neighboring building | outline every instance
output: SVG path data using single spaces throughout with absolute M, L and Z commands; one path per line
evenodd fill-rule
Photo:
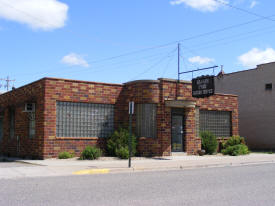
M 189 154 L 196 154 L 201 147 L 201 142 L 198 136 L 198 130 L 210 130 L 218 136 L 229 136 L 238 134 L 238 98 L 234 95 L 217 94 L 208 98 L 194 99 L 191 94 L 192 86 L 191 82 L 166 79 L 133 81 L 123 84 L 115 84 L 48 78 L 44 78 L 37 81 L 4 94 L 0 96 L 0 151 L 6 155 L 39 158 L 46 158 L 57 157 L 59 152 L 66 151 L 74 152 L 77 156 L 88 145 L 96 145 L 104 149 L 106 140 L 119 126 L 128 125 L 128 101 L 135 101 L 135 113 L 133 117 L 133 131 L 139 137 L 138 144 L 138 150 L 141 155 L 155 155 L 160 156 L 171 155 L 171 152 L 185 152 Z
M 226 74 L 221 74 L 216 77 L 215 84 L 216 92 L 235 94 L 239 96 L 239 123 L 240 135 L 246 138 L 248 146 L 252 149 L 275 149 L 275 93 L 274 88 L 275 84 L 275 62 L 259 65 L 258 64 L 257 68 L 243 71 Z

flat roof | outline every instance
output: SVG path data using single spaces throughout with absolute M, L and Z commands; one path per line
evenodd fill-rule
M 256 68 L 242 70 L 234 72 L 229 73 L 225 73 L 222 75 L 228 75 L 244 72 L 251 71 L 259 69 L 263 69 L 261 67 L 266 65 L 273 64 L 274 64 L 275 67 L 275 62 L 268 62 L 270 63 L 265 63 L 257 65 Z
M 31 85 L 44 80 L 62 81 L 67 82 L 85 83 L 90 84 L 98 84 L 114 86 L 118 86 L 122 87 L 124 85 L 135 83 L 147 83 L 158 83 L 161 81 L 177 82 L 178 81 L 177 79 L 159 78 L 156 80 L 136 80 L 128 82 L 122 84 L 114 83 L 109 83 L 99 82 L 89 81 L 77 80 L 60 78 L 46 77 L 45 77 L 35 81 L 9 91 L 4 93 L 0 94 L 0 96 L 3 96 L 21 88 Z M 191 81 L 181 80 L 180 79 L 180 83 L 189 84 L 193 83 Z M 217 94 L 214 95 L 231 96 L 236 96 L 238 95 L 217 93 Z
M 123 86 L 123 84 L 116 83 L 112 83 L 96 82 L 92 81 L 76 80 L 70 79 L 60 78 L 46 77 L 39 80 L 52 80 L 57 81 L 72 82 L 82 83 L 95 84 L 102 84 L 106 85 L 119 86 Z

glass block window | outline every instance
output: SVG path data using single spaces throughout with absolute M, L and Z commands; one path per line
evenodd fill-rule
M 155 138 L 156 136 L 156 129 L 157 131 L 156 124 L 156 114 L 157 108 L 156 104 L 137 104 L 136 107 L 136 135 L 139 137 L 148 137 Z
M 199 119 L 200 115 L 200 111 L 198 107 L 196 107 L 195 110 L 195 119 L 196 133 L 196 137 L 199 137 L 200 125 L 200 117 Z
M 0 142 L 3 137 L 3 116 L 1 114 L 0 112 Z
M 15 109 L 11 108 L 9 111 L 10 121 L 10 138 L 14 138 L 15 136 Z
M 35 112 L 31 112 L 33 113 L 29 113 L 29 137 L 31 138 L 35 137 L 36 130 L 35 129 L 35 123 L 36 125 L 35 116 Z
M 200 126 L 200 131 L 209 131 L 213 133 L 216 137 L 230 137 L 231 135 L 231 112 L 223 111 L 214 111 L 200 110 L 199 117 Z
M 109 137 L 113 133 L 114 129 L 114 105 L 106 104 L 81 103 L 66 102 L 57 102 L 56 115 L 57 113 L 56 124 L 56 136 L 59 137 Z

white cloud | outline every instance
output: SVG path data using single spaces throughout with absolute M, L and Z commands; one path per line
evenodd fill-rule
M 26 24 L 30 27 L 34 29 L 51 30 L 63 27 L 67 19 L 68 5 L 57 0 L 0 0 L 0 18 L 17 22 L 24 24 Z
M 87 62 L 83 57 L 79 55 L 74 53 L 71 53 L 67 55 L 62 58 L 61 62 L 68 65 L 75 66 L 89 67 L 90 66 Z
M 223 7 L 222 3 L 216 2 L 218 1 L 210 0 L 173 0 L 169 2 L 171 3 L 169 4 L 173 5 L 177 5 L 184 4 L 195 9 L 202 11 L 206 11 L 213 12 L 220 8 L 222 5 Z M 228 2 L 224 0 L 220 0 L 221 2 L 226 3 Z
M 247 68 L 251 68 L 255 67 L 260 64 L 267 63 L 275 61 L 275 50 L 272 48 L 268 48 L 264 50 L 258 49 L 259 48 L 254 48 L 252 49 L 246 53 L 238 57 L 239 62 L 245 67 Z
M 210 63 L 215 61 L 214 59 L 206 57 L 194 56 L 196 57 L 192 57 L 187 60 L 192 63 L 196 63 L 201 65 Z
M 258 3 L 257 1 L 253 0 L 250 5 L 250 7 L 251 9 L 255 7 Z

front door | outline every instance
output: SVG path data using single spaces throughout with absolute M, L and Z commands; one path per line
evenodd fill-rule
M 172 117 L 172 152 L 183 152 L 184 148 L 184 143 L 183 139 L 184 135 L 184 116 L 182 115 L 177 114 L 173 114 Z

